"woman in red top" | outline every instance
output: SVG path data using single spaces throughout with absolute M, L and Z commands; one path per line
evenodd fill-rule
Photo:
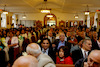
M 56 59 L 56 64 L 73 64 L 73 61 L 71 57 L 70 56 L 70 52 L 69 48 L 65 46 L 61 46 L 58 51 L 58 57 Z

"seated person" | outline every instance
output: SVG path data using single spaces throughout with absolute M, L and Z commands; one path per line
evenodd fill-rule
M 64 32 L 60 32 L 59 35 L 59 39 L 57 39 L 54 41 L 55 47 L 52 48 L 55 48 L 56 53 L 57 52 L 60 46 L 67 46 L 70 50 L 71 48 L 71 44 L 68 42 L 63 39 L 65 39 L 65 35 Z
M 88 57 L 87 62 L 84 62 L 84 66 L 82 67 L 100 67 L 100 50 L 95 50 L 91 52 Z
M 95 50 L 91 51 L 91 52 L 88 57 L 89 58 L 84 59 L 84 58 L 81 59 L 76 62 L 75 67 L 100 67 L 100 50 Z
M 25 56 L 22 56 L 20 57 L 16 60 L 15 61 L 12 67 L 38 67 L 38 63 L 37 59 L 33 56 L 29 55 Z
M 41 50 L 44 54 L 49 55 L 55 62 L 56 60 L 56 56 L 54 52 L 53 51 L 51 43 L 49 39 L 47 38 L 43 38 L 45 39 L 42 39 L 40 44 Z
M 73 64 L 73 61 L 71 57 L 70 56 L 70 52 L 69 48 L 65 46 L 61 46 L 58 51 L 58 57 L 56 59 L 56 64 Z
M 82 47 L 77 50 L 76 50 L 72 52 L 72 56 L 74 64 L 80 59 L 83 58 L 87 58 L 87 57 L 91 51 L 92 45 L 92 43 L 90 39 L 84 39 L 82 42 Z

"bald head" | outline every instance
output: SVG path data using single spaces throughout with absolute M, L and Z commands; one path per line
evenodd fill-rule
M 100 50 L 94 50 L 89 54 L 88 58 L 88 62 L 87 60 L 89 66 L 94 67 L 99 67 L 100 65 Z
M 90 58 L 96 62 L 100 63 L 100 50 L 95 50 L 91 52 L 89 56 Z
M 22 56 L 17 59 L 14 63 L 12 67 L 38 67 L 38 62 L 36 58 L 30 55 L 26 55 L 28 56 Z
M 41 53 L 41 49 L 39 45 L 36 43 L 32 43 L 28 45 L 26 49 L 26 52 L 30 55 L 32 55 L 36 57 Z

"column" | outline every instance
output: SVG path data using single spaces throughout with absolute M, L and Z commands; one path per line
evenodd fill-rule
M 95 12 L 91 12 L 90 15 L 90 28 L 93 27 L 94 23 L 94 20 Z
M 97 33 L 99 31 L 100 27 L 100 13 L 98 13 L 97 25 Z
M 14 15 L 10 12 L 6 15 L 7 17 L 6 21 L 7 19 L 6 25 L 7 23 L 7 28 L 11 28 L 12 22 L 12 15 Z

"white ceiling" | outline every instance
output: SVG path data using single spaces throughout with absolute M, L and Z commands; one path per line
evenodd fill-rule
M 98 9 L 100 9 L 100 0 L 47 0 L 47 4 L 46 2 L 47 6 L 47 8 L 51 8 L 51 11 L 56 11 L 64 13 L 83 13 L 86 9 L 87 4 L 89 6 L 89 10 L 92 12 L 94 12 Z M 22 12 L 29 13 L 38 13 L 41 11 L 38 9 L 42 8 L 44 1 L 42 0 L 0 0 L 0 9 L 4 9 L 4 5 L 6 5 L 5 9 L 10 12 L 19 13 L 24 13 Z

